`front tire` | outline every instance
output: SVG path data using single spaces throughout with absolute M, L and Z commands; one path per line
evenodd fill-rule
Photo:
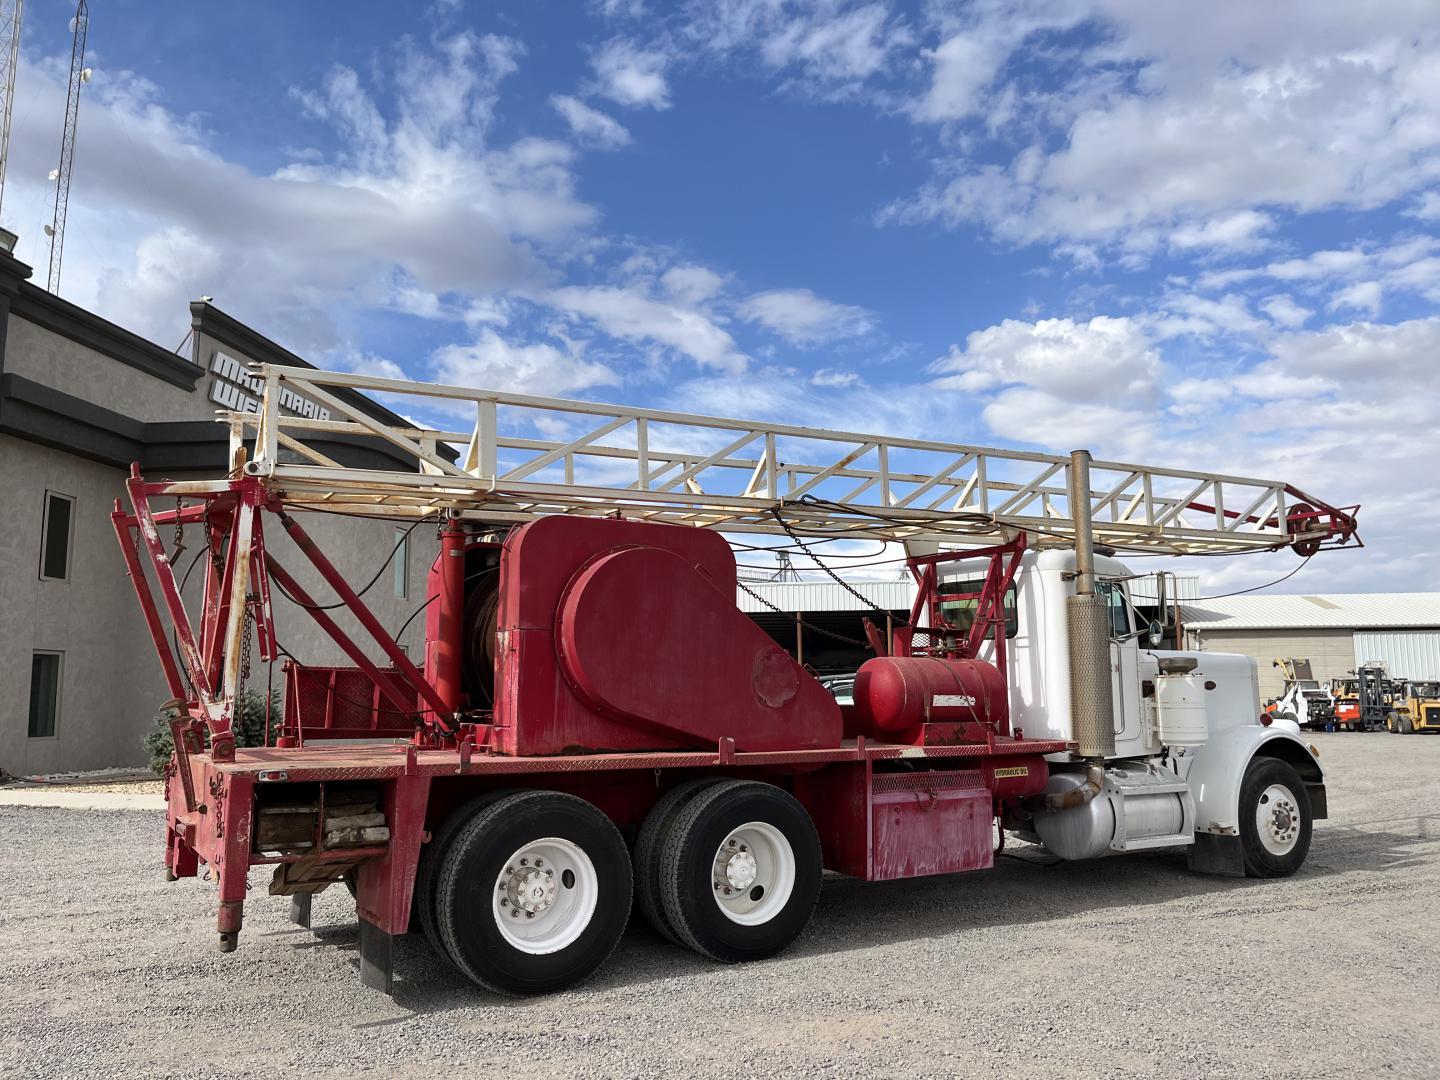
M 1311 842 L 1313 821 L 1308 792 L 1295 769 L 1283 760 L 1255 757 L 1247 768 L 1240 792 L 1239 815 L 1244 864 L 1247 876 L 1259 878 L 1285 877 L 1294 874 L 1304 862 Z
M 798 801 L 778 787 L 755 781 L 718 782 L 695 795 L 681 810 L 671 826 L 660 857 L 660 882 L 666 917 L 682 942 L 700 954 L 727 963 L 760 959 L 780 952 L 796 939 L 808 923 L 818 899 L 823 870 L 821 848 L 814 824 Z
M 487 989 L 511 995 L 547 993 L 570 986 L 592 974 L 613 952 L 629 919 L 632 885 L 630 859 L 624 842 L 614 824 L 593 805 L 574 796 L 554 791 L 523 791 L 503 797 L 480 812 L 461 829 L 444 858 L 436 890 L 436 918 L 446 950 L 464 974 Z

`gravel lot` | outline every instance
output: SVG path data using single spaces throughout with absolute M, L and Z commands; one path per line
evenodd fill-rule
M 335 1076 L 696 1076 L 1055 1076 L 1307 1077 L 1440 1076 L 1440 943 L 1433 917 L 1440 886 L 1440 738 L 1356 734 L 1315 737 L 1330 772 L 1331 819 L 1318 825 L 1309 863 L 1294 879 L 1263 883 L 1190 876 L 1181 856 L 1161 853 L 1055 866 L 1004 858 L 994 872 L 879 885 L 829 879 L 809 932 L 780 959 L 742 967 L 713 966 L 635 926 L 599 976 L 575 991 L 543 999 L 503 1000 L 476 991 L 431 956 L 422 939 L 405 939 L 397 949 L 397 994 L 389 1000 L 358 985 L 354 910 L 338 888 L 317 897 L 313 933 L 288 924 L 285 900 L 264 895 L 268 873 L 256 872 L 239 952 L 216 953 L 211 888 L 200 882 L 162 883 L 158 813 L 0 807 L 0 974 L 8 1001 L 0 1016 L 0 1074 L 6 1077 L 275 1076 L 323 1070 Z

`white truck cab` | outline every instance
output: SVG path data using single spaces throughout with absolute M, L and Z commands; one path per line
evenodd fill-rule
M 1325 780 L 1316 749 L 1301 738 L 1298 726 L 1262 712 L 1255 663 L 1250 657 L 1215 652 L 1160 650 L 1151 643 L 1151 626 L 1136 626 L 1137 612 L 1130 598 L 1131 571 L 1119 560 L 1095 555 L 1096 591 L 1109 613 L 1114 749 L 1105 755 L 1100 791 L 1077 805 L 1039 811 L 1032 820 L 1012 822 L 1019 835 L 1039 840 L 1064 858 L 1089 858 L 1112 852 L 1186 846 L 1193 869 L 1237 875 L 1276 876 L 1291 873 L 1305 860 L 1312 821 L 1326 816 Z M 1029 737 L 1074 740 L 1067 600 L 1075 595 L 1076 557 L 1072 549 L 1025 551 L 1006 600 L 1011 725 Z M 1098 775 L 1064 755 L 1053 755 L 1052 804 Z M 946 574 L 948 586 L 968 576 L 962 562 Z M 987 639 L 978 657 L 992 660 L 994 647 Z

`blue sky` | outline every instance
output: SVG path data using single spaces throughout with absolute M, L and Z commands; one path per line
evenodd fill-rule
M 167 345 L 185 335 L 188 301 L 201 294 L 322 366 L 1048 451 L 1087 445 L 1103 457 L 1287 479 L 1335 502 L 1364 502 L 1365 551 L 1317 558 L 1285 591 L 1439 589 L 1435 434 L 1440 422 L 1440 14 L 1423 0 L 1162 6 L 1140 0 L 983 0 L 966 3 L 734 0 L 665 5 L 654 0 L 220 5 L 96 0 L 61 293 Z M 3 217 L 22 237 L 17 254 L 43 268 L 46 183 L 57 147 L 72 4 L 30 0 Z M 1256 586 L 1292 569 L 1291 554 L 1206 563 L 1208 590 Z

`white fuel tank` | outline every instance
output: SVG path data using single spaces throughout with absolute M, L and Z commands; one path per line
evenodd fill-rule
M 1196 747 L 1205 745 L 1210 738 L 1203 678 L 1185 672 L 1185 674 L 1159 674 L 1155 680 L 1155 704 L 1156 732 L 1161 743 L 1171 747 Z

